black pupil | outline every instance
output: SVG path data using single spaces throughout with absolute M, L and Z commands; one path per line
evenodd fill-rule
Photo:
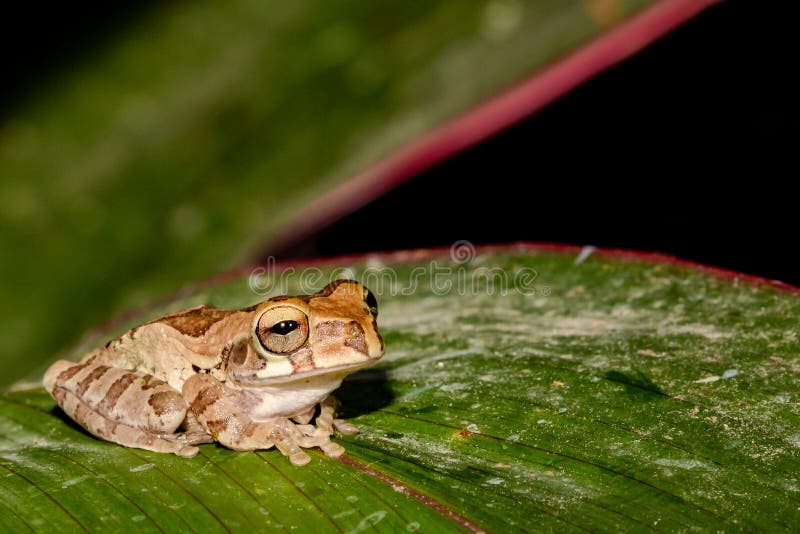
M 378 306 L 377 301 L 374 295 L 371 291 L 367 290 L 366 292 L 365 301 L 367 305 L 374 314 L 377 315 Z
M 270 331 L 276 334 L 282 335 L 286 335 L 291 332 L 295 330 L 298 326 L 297 322 L 292 320 L 288 320 L 277 323 L 271 327 Z

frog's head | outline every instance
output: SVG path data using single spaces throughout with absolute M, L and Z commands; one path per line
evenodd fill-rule
M 351 280 L 336 280 L 314 295 L 294 297 L 275 297 L 255 307 L 249 334 L 249 350 L 232 359 L 228 367 L 232 378 L 241 384 L 253 386 L 278 384 L 323 375 L 344 375 L 371 364 L 383 355 L 384 345 L 377 327 L 377 302 L 373 294 L 359 282 Z

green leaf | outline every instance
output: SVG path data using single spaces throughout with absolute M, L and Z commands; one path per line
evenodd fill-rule
M 71 62 L 60 76 L 54 75 L 0 124 L 0 247 L 13 261 L 0 262 L 0 374 L 7 385 L 109 315 L 178 289 L 181 285 L 249 262 L 263 247 L 296 231 L 297 215 L 311 200 L 397 149 L 541 68 L 650 4 L 655 0 L 427 1 L 423 2 L 267 1 L 158 3 L 88 56 Z M 56 310 L 70 321 L 46 320 Z
M 0 395 L 0 523 L 9 530 L 196 529 L 211 530 L 303 528 L 323 531 L 479 529 L 490 531 L 653 530 L 790 531 L 800 524 L 800 417 L 798 400 L 800 295 L 770 284 L 650 258 L 598 253 L 576 262 L 577 251 L 520 247 L 462 251 L 460 263 L 444 252 L 419 252 L 370 257 L 347 265 L 296 267 L 285 290 L 295 293 L 309 276 L 317 276 L 317 288 L 329 277 L 349 274 L 364 280 L 378 296 L 387 354 L 378 364 L 349 378 L 338 392 L 347 418 L 362 428 L 358 436 L 336 439 L 348 449 L 344 460 L 334 460 L 312 451 L 312 463 L 295 468 L 275 450 L 243 454 L 206 444 L 192 460 L 129 449 L 96 440 L 66 420 L 42 389 L 24 389 Z M 198 288 L 193 293 L 132 319 L 81 345 L 73 355 L 166 310 L 204 302 L 227 307 L 245 306 L 264 297 L 254 293 L 279 281 L 281 271 L 254 271 Z

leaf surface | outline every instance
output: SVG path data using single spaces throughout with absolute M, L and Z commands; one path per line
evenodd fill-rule
M 67 421 L 42 389 L 19 389 L 0 396 L 0 522 L 10 530 L 70 530 L 132 527 L 152 531 L 200 528 L 209 530 L 311 528 L 323 531 L 479 529 L 488 531 L 751 530 L 789 531 L 800 522 L 800 416 L 798 402 L 800 297 L 796 293 L 746 279 L 653 259 L 598 253 L 576 264 L 576 251 L 521 247 L 479 250 L 455 262 L 446 252 L 413 252 L 312 266 L 324 279 L 348 274 L 364 280 L 378 296 L 386 356 L 374 366 L 351 376 L 338 391 L 345 417 L 362 428 L 358 436 L 336 439 L 348 449 L 344 460 L 332 460 L 313 450 L 311 464 L 295 468 L 275 450 L 241 454 L 208 444 L 191 460 L 99 442 Z M 250 287 L 264 288 L 281 279 L 277 270 L 272 277 L 236 276 L 199 288 L 192 294 L 128 320 L 76 349 L 73 356 L 111 335 L 164 312 L 202 302 L 237 308 L 262 299 Z M 273 287 L 272 293 L 303 291 L 300 265 L 285 288 Z

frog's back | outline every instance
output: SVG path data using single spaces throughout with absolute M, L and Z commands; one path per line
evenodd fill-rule
M 250 315 L 246 310 L 223 310 L 209 306 L 200 306 L 172 313 L 131 329 L 123 335 L 108 342 L 104 347 L 88 353 L 81 361 L 102 364 L 153 375 L 179 390 L 188 378 L 200 370 L 219 370 L 226 360 L 225 355 L 232 340 L 246 336 Z

